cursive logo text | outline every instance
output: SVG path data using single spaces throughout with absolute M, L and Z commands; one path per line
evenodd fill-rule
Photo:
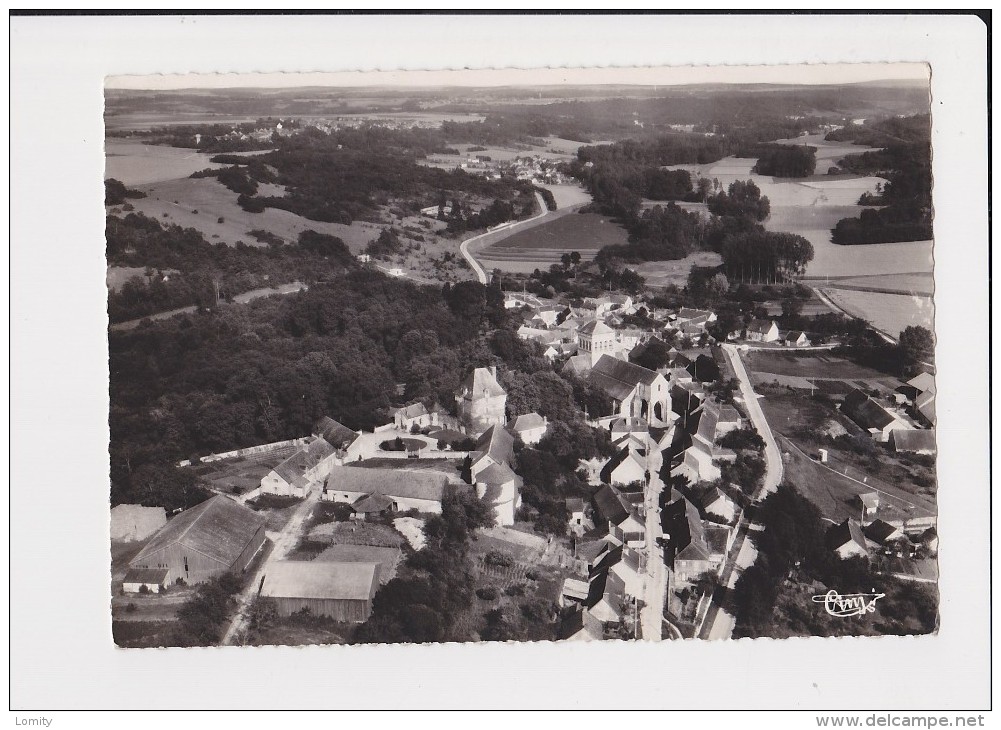
M 840 617 L 860 616 L 875 612 L 875 603 L 886 595 L 882 593 L 856 594 L 848 594 L 842 595 L 834 590 L 830 590 L 825 594 L 812 596 L 813 603 L 823 603 L 826 611 L 829 615 Z

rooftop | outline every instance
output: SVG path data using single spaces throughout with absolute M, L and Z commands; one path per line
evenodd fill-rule
M 336 453 L 336 448 L 324 438 L 318 438 L 305 445 L 298 451 L 275 467 L 273 471 L 290 484 L 303 477 L 306 472 L 316 467 L 324 460 Z
M 420 471 L 410 471 L 399 469 L 366 468 L 353 466 L 336 467 L 331 468 L 325 489 L 372 494 L 380 493 L 387 496 L 437 501 L 441 501 L 448 481 L 446 476 L 440 472 Z
M 374 562 L 334 562 L 314 560 L 310 561 L 277 561 L 269 564 L 260 593 L 261 597 L 278 598 L 297 598 L 351 600 L 370 600 L 375 594 L 378 583 L 379 565 Z
M 606 354 L 601 357 L 594 365 L 588 375 L 587 380 L 603 390 L 612 397 L 620 401 L 629 396 L 638 384 L 651 385 L 658 376 L 656 372 L 630 362 L 619 360 Z
M 181 513 L 168 521 L 133 559 L 132 564 L 141 565 L 146 558 L 169 546 L 179 542 L 208 557 L 228 565 L 233 564 L 265 522 L 265 517 L 225 496 L 218 495 Z

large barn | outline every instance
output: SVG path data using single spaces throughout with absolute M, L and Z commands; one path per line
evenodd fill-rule
M 352 466 L 344 467 L 335 466 L 331 468 L 324 484 L 320 499 L 354 505 L 371 496 L 378 495 L 389 499 L 379 511 L 397 512 L 416 509 L 422 512 L 440 513 L 442 500 L 449 480 L 444 473 L 429 471 L 410 471 L 398 469 L 373 469 Z
M 368 619 L 372 608 L 372 601 L 379 584 L 379 564 L 372 562 L 332 562 L 316 561 L 277 561 L 269 564 L 260 593 L 261 598 L 271 603 L 280 616 L 289 616 L 307 608 L 312 615 L 329 617 L 337 621 L 359 623 Z
M 169 521 L 153 537 L 129 564 L 132 569 L 167 569 L 165 583 L 173 583 L 179 578 L 190 584 L 205 582 L 228 571 L 238 572 L 244 570 L 265 542 L 265 517 L 222 495 L 218 495 L 184 512 Z

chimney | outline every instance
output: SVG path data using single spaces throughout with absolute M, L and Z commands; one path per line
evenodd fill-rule
M 493 378 L 496 380 L 497 376 L 497 369 L 495 365 L 491 365 L 490 367 L 489 365 L 489 370 Z

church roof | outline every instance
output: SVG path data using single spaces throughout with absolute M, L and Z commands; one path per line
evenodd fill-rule
M 599 387 L 612 397 L 618 400 L 623 400 L 632 392 L 636 385 L 641 383 L 648 385 L 652 384 L 659 373 L 623 360 L 619 360 L 606 354 L 602 356 L 592 368 L 587 378 L 589 382 Z
M 595 319 L 588 322 L 579 328 L 579 333 L 591 337 L 602 335 L 614 334 L 614 330 L 600 320 Z

